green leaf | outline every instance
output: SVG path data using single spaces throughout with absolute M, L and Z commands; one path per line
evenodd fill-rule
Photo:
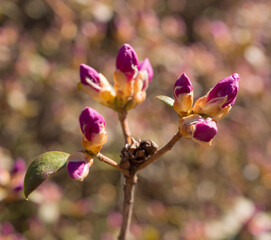
M 164 103 L 171 107 L 173 107 L 174 101 L 175 100 L 167 96 L 161 95 L 155 97 Z
M 26 200 L 31 192 L 32 193 L 39 185 L 40 185 L 52 174 L 58 171 L 66 165 L 67 160 L 69 156 L 69 154 L 67 153 L 55 151 L 50 151 L 52 152 L 47 152 L 37 157 L 30 165 L 27 170 L 24 180 L 24 193 Z

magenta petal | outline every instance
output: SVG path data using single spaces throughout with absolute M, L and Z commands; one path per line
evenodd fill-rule
M 86 81 L 87 77 L 89 79 L 95 84 L 101 87 L 99 74 L 96 70 L 89 66 L 85 64 L 81 64 L 80 67 L 80 75 L 81 83 L 84 85 L 88 85 L 90 84 Z
M 82 112 L 79 118 L 80 125 L 82 134 L 84 135 L 86 139 L 90 141 L 92 140 L 92 136 L 99 133 L 105 126 L 105 121 L 102 115 L 101 115 L 95 110 L 91 108 L 87 107 L 82 111 Z
M 153 69 L 148 58 L 145 58 L 139 65 L 138 70 L 139 68 L 139 72 L 140 71 L 146 70 L 148 74 L 148 78 L 149 82 L 150 83 L 153 77 Z
M 187 93 L 191 93 L 189 92 L 193 91 L 193 87 L 191 82 L 190 80 L 184 72 L 180 77 L 175 83 L 173 90 L 174 96 L 176 100 L 180 94 Z
M 225 103 L 222 107 L 223 108 L 230 104 L 231 106 L 235 103 L 239 87 L 239 74 L 236 73 L 232 75 L 223 79 L 217 83 L 209 93 L 207 97 L 207 102 L 209 102 L 216 99 L 216 98 L 227 97 L 227 101 Z
M 128 79 L 129 80 L 131 80 L 133 77 L 135 73 L 134 67 L 138 68 L 138 59 L 135 51 L 129 44 L 125 44 L 120 48 L 116 61 L 116 68 L 120 71 L 124 73 Z
M 80 161 L 75 162 L 71 161 L 69 163 L 68 161 L 67 167 L 68 173 L 70 177 L 70 178 L 74 179 L 78 179 L 82 177 L 84 173 L 86 163 L 85 161 L 79 162 Z
M 195 124 L 195 128 L 196 126 L 193 136 L 194 138 L 200 141 L 206 142 L 210 142 L 214 137 L 217 133 L 218 131 L 217 126 L 215 122 L 211 120 L 203 120 L 205 121 L 201 121 Z

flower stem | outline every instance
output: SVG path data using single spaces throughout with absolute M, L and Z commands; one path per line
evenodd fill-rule
M 137 182 L 137 178 L 136 173 L 134 173 L 129 176 L 125 176 L 124 194 L 123 209 L 122 215 L 123 219 L 119 237 L 118 236 L 118 240 L 125 240 L 128 234 L 130 227 L 132 215 L 134 200 L 134 196 L 135 186 Z
M 127 112 L 128 111 L 124 110 L 120 112 L 119 111 L 118 115 L 121 126 L 125 141 L 126 145 L 127 143 L 130 144 L 131 142 L 131 135 L 128 124 L 127 117 Z
M 122 172 L 125 176 L 129 176 L 130 175 L 128 171 L 122 168 L 118 165 L 118 163 L 111 159 L 105 156 L 101 153 L 98 153 L 96 156 L 99 160 L 108 164 L 112 166 Z

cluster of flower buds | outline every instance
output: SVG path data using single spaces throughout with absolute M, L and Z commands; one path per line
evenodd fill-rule
M 90 155 L 94 155 L 98 153 L 107 140 L 107 133 L 105 129 L 105 121 L 102 115 L 101 115 L 95 110 L 91 108 L 86 107 L 82 112 L 79 118 L 81 132 L 83 136 L 82 137 L 82 146 L 90 153 L 82 152 L 77 152 L 70 155 L 68 159 L 67 168 L 68 173 L 71 178 L 76 180 L 83 181 L 88 174 L 89 170 L 93 162 L 93 157 Z
M 121 107 L 132 108 L 138 104 L 144 101 L 146 97 L 146 90 L 153 76 L 153 70 L 148 58 L 144 59 L 140 64 L 135 51 L 129 44 L 124 44 L 119 51 L 116 61 L 116 70 L 113 75 L 114 81 L 114 88 L 116 92 L 117 101 L 117 105 Z
M 173 93 L 175 100 L 173 106 L 174 110 L 180 115 L 180 131 L 183 136 L 187 138 L 191 138 L 198 142 L 203 142 L 211 144 L 211 141 L 217 132 L 216 122 L 220 120 L 225 116 L 226 116 L 235 102 L 239 86 L 239 74 L 236 73 L 221 80 L 204 96 L 198 99 L 193 106 L 193 87 L 191 82 L 188 77 L 184 74 L 177 80 L 174 86 Z
M 113 75 L 114 83 L 114 87 L 112 87 L 105 77 L 94 69 L 87 65 L 83 64 L 80 65 L 80 75 L 81 81 L 80 85 L 84 91 L 90 95 L 95 100 L 102 104 L 117 110 L 123 109 L 127 110 L 133 108 L 138 104 L 144 101 L 146 97 L 146 91 L 153 76 L 153 70 L 151 64 L 147 58 L 140 63 L 138 61 L 137 55 L 134 49 L 128 44 L 124 44 L 120 49 L 116 61 L 116 69 Z

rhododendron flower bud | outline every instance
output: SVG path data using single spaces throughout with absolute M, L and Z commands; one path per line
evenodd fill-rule
M 129 44 L 125 44 L 120 48 L 116 61 L 116 67 L 120 72 L 124 73 L 127 78 L 128 81 L 130 81 L 134 78 L 137 73 L 138 69 L 138 59 L 135 51 Z
M 81 85 L 84 91 L 90 95 L 94 100 L 99 102 L 107 106 L 112 106 L 112 105 L 114 101 L 115 95 L 114 91 L 112 87 L 105 77 L 100 73 L 99 74 L 96 70 L 89 66 L 85 64 L 81 64 L 80 67 L 80 73 Z
M 191 109 L 193 102 L 193 88 L 192 84 L 190 80 L 184 72 L 176 82 L 174 86 L 173 91 L 174 99 L 175 99 L 173 107 L 176 112 L 181 116 L 186 115 L 189 110 Z
M 114 89 L 116 93 L 116 100 L 117 98 L 116 104 L 118 108 L 127 108 L 127 104 L 128 102 L 132 102 L 132 98 L 134 94 L 134 80 L 137 78 L 138 74 L 138 61 L 136 53 L 132 47 L 128 44 L 124 44 L 119 51 L 116 61 L 116 70 L 113 75 L 114 83 Z
M 88 174 L 89 173 L 89 169 L 93 163 L 93 158 L 87 154 L 83 152 L 78 152 L 71 154 L 68 159 L 67 168 L 67 169 L 69 177 L 76 180 L 83 181 Z
M 141 103 L 145 100 L 146 96 L 146 91 L 153 76 L 153 70 L 148 58 L 146 58 L 140 63 L 139 67 L 139 71 L 137 77 L 134 81 L 133 89 L 134 89 L 133 97 L 133 101 L 131 105 L 131 108 L 135 107 L 137 104 Z
M 215 119 L 217 121 L 218 121 L 226 115 L 227 115 L 236 100 L 237 94 L 239 87 L 239 74 L 236 73 L 232 75 L 223 79 L 216 84 L 207 94 L 207 95 L 202 97 L 197 100 L 194 107 L 193 108 L 193 112 L 196 113 L 204 113 L 209 115 Z
M 211 142 L 214 137 L 217 133 L 218 131 L 217 126 L 215 121 L 208 117 L 209 118 L 204 118 L 197 114 L 193 114 L 186 117 L 181 118 L 180 121 L 180 132 L 184 137 L 188 138 L 192 138 L 194 141 L 202 143 L 207 143 L 211 144 Z
M 121 109 L 123 108 L 127 110 L 134 108 L 138 104 L 144 101 L 146 97 L 146 90 L 153 76 L 153 70 L 151 65 L 148 59 L 144 59 L 139 65 L 136 53 L 132 47 L 128 44 L 124 44 L 119 51 L 116 61 L 116 70 L 113 75 L 114 83 L 114 87 L 116 94 L 116 99 L 115 103 L 117 108 Z
M 140 63 L 138 68 L 140 73 L 144 73 L 142 75 L 144 76 L 143 81 L 144 81 L 143 84 L 142 90 L 148 89 L 147 88 L 153 77 L 153 69 L 148 58 L 146 58 Z
M 87 150 L 95 154 L 97 154 L 105 143 L 106 143 L 107 139 L 107 133 L 105 129 L 105 121 L 102 115 L 101 115 L 95 110 L 91 108 L 87 107 L 82 111 L 82 112 L 79 118 L 80 125 L 81 131 L 83 135 L 82 142 L 83 147 Z
M 224 105 L 223 103 L 222 108 L 227 107 L 225 106 L 229 105 L 233 106 L 236 100 L 237 94 L 239 87 L 239 81 L 240 75 L 236 73 L 232 75 L 223 79 L 214 86 L 213 89 L 211 89 L 207 96 L 207 102 L 215 102 L 220 100 L 220 98 L 224 98 L 225 100 Z

